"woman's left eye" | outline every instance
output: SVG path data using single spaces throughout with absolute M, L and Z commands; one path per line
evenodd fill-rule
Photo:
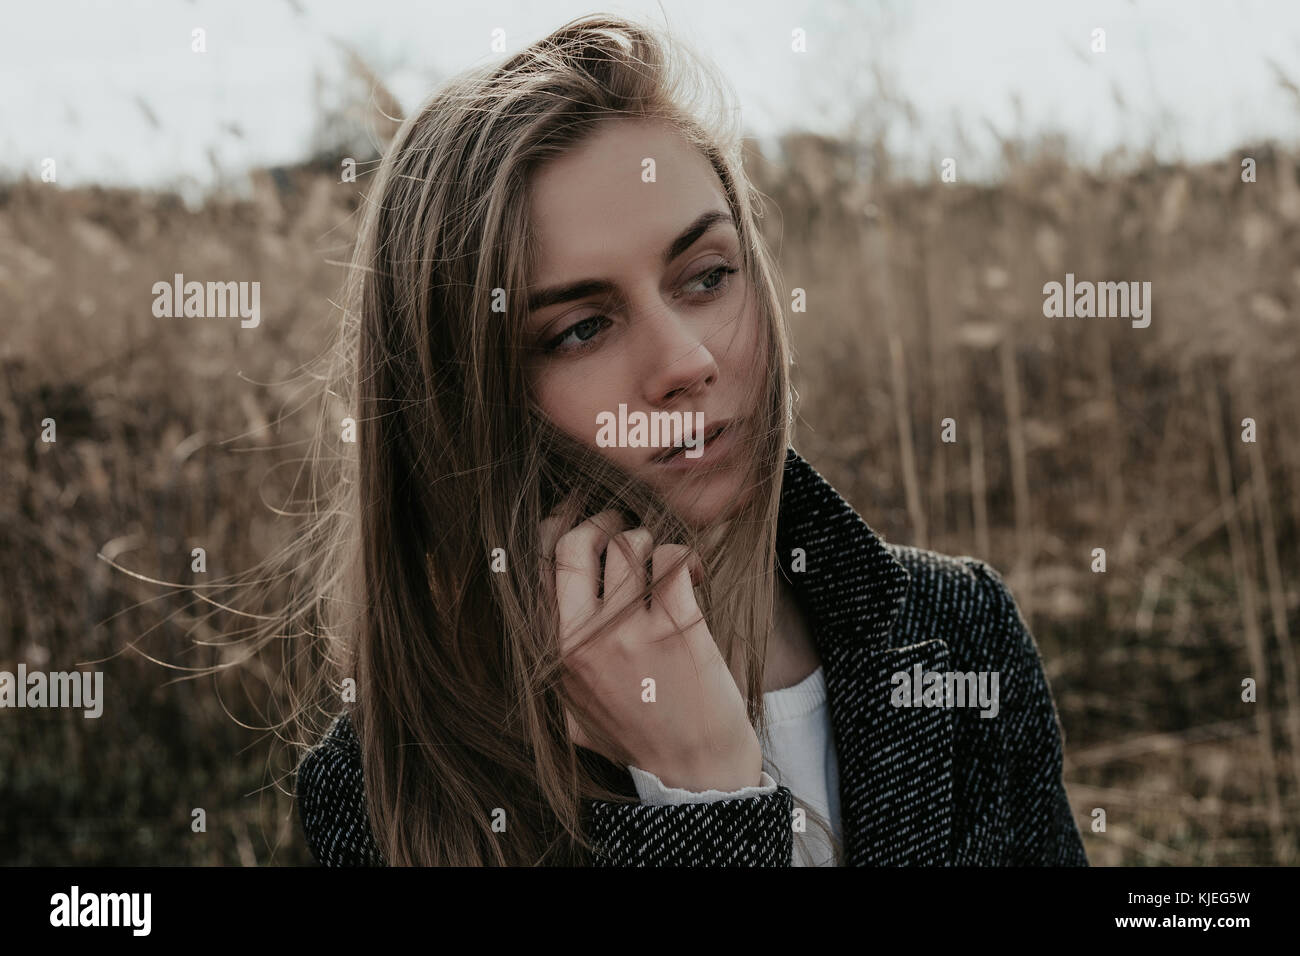
M 574 353 L 584 351 L 589 348 L 596 337 L 611 321 L 603 315 L 593 315 L 579 321 L 545 343 L 544 348 L 546 352 Z M 714 298 L 724 293 L 730 284 L 730 277 L 738 272 L 738 268 L 723 264 L 704 271 L 693 278 L 687 285 L 711 279 L 714 283 L 695 293 L 706 298 Z M 561 347 L 572 336 L 576 336 L 577 345 L 570 347 Z M 584 338 L 581 334 L 584 330 L 590 333 Z
M 718 283 L 701 290 L 706 294 L 718 295 L 726 289 L 730 282 L 730 276 L 738 272 L 737 268 L 725 265 L 719 265 L 695 277 L 695 282 L 707 279 L 714 279 Z

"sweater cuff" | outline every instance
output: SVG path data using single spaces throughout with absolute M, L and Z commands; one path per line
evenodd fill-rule
M 761 771 L 760 784 L 729 792 L 712 789 L 700 792 L 666 786 L 656 774 L 629 765 L 628 770 L 633 780 L 642 803 L 652 805 L 672 805 L 688 803 L 704 803 L 769 795 L 777 790 L 777 782 L 765 771 Z

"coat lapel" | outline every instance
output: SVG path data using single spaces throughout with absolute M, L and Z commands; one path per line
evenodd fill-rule
M 839 770 L 842 830 L 848 865 L 943 865 L 947 862 L 951 832 L 953 715 L 948 707 L 896 706 L 891 703 L 895 673 L 948 669 L 948 644 L 936 639 L 902 647 L 891 646 L 891 637 L 909 590 L 910 576 L 866 523 L 821 475 L 791 448 L 787 450 L 777 534 L 777 559 L 809 618 L 824 669 Z

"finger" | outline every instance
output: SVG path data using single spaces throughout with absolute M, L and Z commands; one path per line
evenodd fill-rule
M 640 527 L 615 535 L 607 546 L 605 561 L 605 609 L 613 614 L 636 598 L 645 588 L 647 565 L 654 547 L 653 537 L 648 529 Z
M 587 519 L 559 538 L 555 546 L 556 589 L 562 635 L 561 652 L 566 652 L 579 638 L 578 626 L 595 615 L 599 611 L 598 588 L 600 577 L 600 562 L 611 535 L 625 524 L 625 519 L 617 511 L 609 510 Z
M 554 559 L 557 542 L 567 532 L 562 517 L 558 512 L 552 512 L 549 516 L 539 522 L 539 554 L 545 558 Z M 598 513 L 586 520 L 602 526 L 613 526 L 611 519 L 617 516 L 621 517 L 621 512 L 612 509 Z M 621 529 L 621 525 L 613 528 L 613 533 Z M 579 527 L 586 522 L 579 522 Z
M 704 575 L 703 564 L 697 553 L 684 545 L 678 544 L 664 544 L 655 549 L 655 556 L 660 560 L 660 570 L 653 571 L 652 582 L 659 582 L 661 578 L 684 553 L 686 559 L 684 565 L 693 588 L 702 585 Z M 667 549 L 661 556 L 658 552 L 662 549 Z
M 652 556 L 652 566 L 655 585 L 655 603 L 653 607 L 663 612 L 680 628 L 691 626 L 700 614 L 693 587 L 697 576 L 702 576 L 701 564 L 697 555 L 685 546 L 678 544 L 667 544 L 656 548 Z

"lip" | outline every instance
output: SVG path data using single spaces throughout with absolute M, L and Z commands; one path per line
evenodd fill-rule
M 734 448 L 737 431 L 736 427 L 737 419 L 728 419 L 721 422 L 714 422 L 706 428 L 705 434 L 714 436 L 706 439 L 700 455 L 696 457 L 687 457 L 684 450 L 665 458 L 662 453 L 651 460 L 652 464 L 662 468 L 675 471 L 688 470 L 704 465 L 715 465 L 727 456 Z

